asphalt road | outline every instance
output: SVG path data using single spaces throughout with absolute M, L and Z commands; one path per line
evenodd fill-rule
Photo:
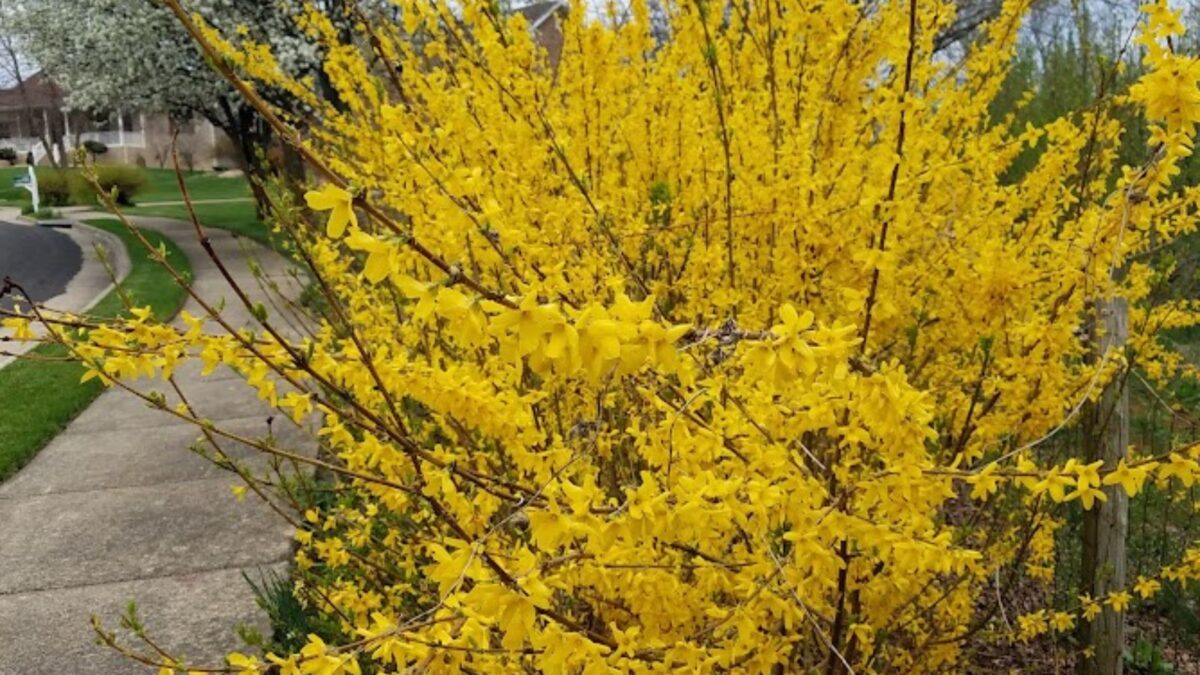
M 81 268 L 83 260 L 80 248 L 69 236 L 52 229 L 0 222 L 0 280 L 9 277 L 24 288 L 35 302 L 43 302 L 62 293 Z M 0 308 L 11 309 L 12 303 L 11 298 L 0 298 Z

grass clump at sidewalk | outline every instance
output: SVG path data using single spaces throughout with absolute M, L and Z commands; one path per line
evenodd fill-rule
M 25 464 L 104 390 L 98 379 L 80 384 L 84 369 L 79 363 L 59 360 L 66 356 L 65 348 L 54 344 L 43 344 L 30 352 L 31 359 L 20 359 L 0 369 L 0 460 L 0 480 L 9 477 Z M 136 306 L 150 306 L 156 319 L 167 320 L 183 306 L 185 293 L 162 267 L 151 259 L 136 238 L 118 220 L 87 220 L 89 225 L 117 235 L 130 255 L 131 268 L 121 288 Z M 170 238 L 149 230 L 141 232 L 154 247 L 165 246 L 168 263 L 186 277 L 190 277 L 190 267 L 186 257 Z M 115 318 L 125 313 L 119 293 L 114 288 L 88 314 L 96 317 Z

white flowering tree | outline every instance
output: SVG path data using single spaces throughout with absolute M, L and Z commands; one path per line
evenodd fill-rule
M 66 105 L 76 109 L 103 111 L 137 108 L 167 112 L 178 119 L 203 117 L 227 134 L 238 150 L 244 169 L 253 178 L 263 178 L 270 167 L 261 154 L 271 143 L 271 131 L 257 113 L 216 74 L 170 13 L 151 0 L 5 0 L 3 32 L 16 40 L 22 52 L 46 71 L 66 92 Z M 265 2 L 261 0 L 192 0 L 189 6 L 220 30 L 267 44 L 287 68 L 298 75 L 313 72 L 319 57 L 315 47 L 297 29 L 293 21 L 300 0 Z M 283 92 L 263 92 L 284 110 L 294 109 Z M 351 0 L 330 0 L 326 4 L 342 5 Z M 345 14 L 348 20 L 354 11 L 348 7 Z

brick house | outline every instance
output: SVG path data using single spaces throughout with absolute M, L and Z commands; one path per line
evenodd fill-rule
M 555 65 L 560 61 L 564 40 L 560 20 L 569 8 L 568 0 L 550 0 L 526 5 L 512 10 L 523 15 L 536 42 L 547 50 L 550 63 Z
M 64 156 L 87 141 L 97 141 L 106 145 L 109 151 L 96 157 L 98 162 L 142 165 L 152 167 L 170 167 L 172 133 L 175 126 L 179 128 L 178 145 L 181 162 L 186 168 L 205 170 L 230 168 L 238 166 L 234 149 L 224 135 L 205 119 L 177 123 L 164 113 L 134 110 L 98 114 L 65 108 L 63 91 L 39 71 L 20 83 L 0 90 L 0 148 L 13 148 L 22 163 L 30 152 L 38 163 L 47 163 L 46 142 L 50 144 L 56 156 Z

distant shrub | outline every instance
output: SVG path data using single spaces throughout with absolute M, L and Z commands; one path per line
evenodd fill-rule
M 148 178 L 145 172 L 139 168 L 126 166 L 107 166 L 98 168 L 98 181 L 105 190 L 117 189 L 117 202 L 122 205 L 132 205 L 134 197 L 145 189 L 148 183 Z
M 17 153 L 15 149 L 11 147 L 0 147 L 0 160 L 6 161 L 11 165 L 15 163 L 17 159 Z
M 69 203 L 77 205 L 95 205 L 99 203 L 95 188 L 78 170 L 71 170 L 68 176 L 68 194 Z
M 66 172 L 49 168 L 44 169 L 38 168 L 36 172 L 41 204 L 47 206 L 66 206 L 72 202 L 72 191 L 70 178 Z
M 93 157 L 104 154 L 108 152 L 108 146 L 102 142 L 88 139 L 84 141 L 83 144 L 84 149 Z
M 21 209 L 22 215 L 30 216 L 35 220 L 48 220 L 58 218 L 60 214 L 54 209 L 43 205 L 36 211 L 34 211 L 31 204 L 24 204 Z
M 131 206 L 136 195 L 146 188 L 148 180 L 145 171 L 137 167 L 116 165 L 95 167 L 97 181 L 105 192 L 116 191 L 115 201 L 123 206 Z M 73 204 L 96 204 L 98 200 L 95 188 L 82 174 L 74 171 L 71 175 L 70 197 Z

